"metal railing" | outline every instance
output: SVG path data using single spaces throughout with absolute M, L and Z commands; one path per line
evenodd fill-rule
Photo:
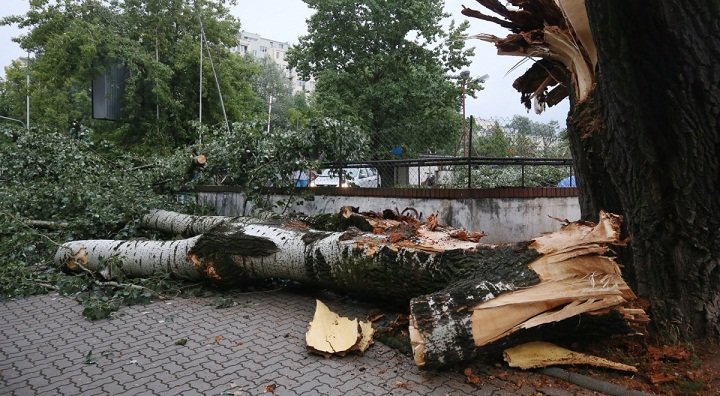
M 343 185 L 343 175 L 347 177 L 348 169 L 364 168 L 375 169 L 380 176 L 373 185 L 364 187 L 445 188 L 480 188 L 503 187 L 547 187 L 554 186 L 562 179 L 573 175 L 572 160 L 567 158 L 489 157 L 454 157 L 429 155 L 413 159 L 385 160 L 375 160 L 359 162 L 336 162 L 323 164 L 323 169 L 334 169 L 336 174 L 341 175 L 338 182 L 338 187 Z

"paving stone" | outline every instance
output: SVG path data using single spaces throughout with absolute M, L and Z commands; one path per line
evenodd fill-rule
M 228 295 L 240 304 L 222 311 L 209 306 L 210 298 L 183 299 L 125 308 L 112 320 L 88 321 L 81 316 L 82 307 L 71 298 L 49 295 L 0 302 L 0 394 L 47 395 L 219 395 L 223 392 L 241 391 L 251 395 L 262 394 L 266 385 L 277 384 L 276 395 L 481 395 L 516 388 L 500 381 L 478 387 L 466 383 L 463 375 L 451 372 L 430 375 L 415 367 L 411 359 L 377 342 L 365 355 L 330 359 L 308 354 L 304 344 L 304 333 L 315 309 L 315 296 L 281 292 Z M 322 295 L 332 308 L 345 315 L 364 316 L 372 307 Z M 82 364 L 88 351 L 98 358 L 95 365 Z M 173 344 L 178 338 L 188 338 L 188 343 L 182 347 Z M 535 390 L 527 387 L 518 394 L 526 394 Z M 215 343 L 215 336 L 223 336 L 219 343 Z M 579 393 L 575 387 L 569 394 Z M 563 390 L 553 387 L 549 392 Z
M 126 387 L 115 381 L 109 383 L 102 386 L 102 388 L 106 393 L 110 395 L 114 395 L 122 393 L 126 391 Z

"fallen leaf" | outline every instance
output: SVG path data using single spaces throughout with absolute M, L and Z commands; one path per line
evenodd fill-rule
M 399 232 L 392 232 L 387 238 L 388 242 L 392 243 L 396 243 L 400 241 L 405 239 L 405 235 Z
M 498 373 L 497 372 L 495 376 L 500 379 L 506 381 L 508 377 L 508 373 L 504 371 Z
M 466 380 L 468 383 L 476 385 L 481 384 L 481 380 L 480 377 L 476 376 L 473 372 L 471 368 L 466 368 L 462 373 L 466 376 Z
M 218 344 L 218 346 L 223 338 L 222 336 L 218 335 L 219 336 L 215 336 L 214 339 L 215 344 Z
M 438 227 L 437 215 L 438 214 L 434 213 L 427 217 L 426 225 L 428 229 L 428 230 L 433 231 Z
M 652 384 L 657 385 L 664 384 L 662 383 L 672 382 L 678 379 L 678 376 L 673 374 L 665 373 L 652 373 L 647 376 Z
M 187 338 L 181 338 L 175 341 L 175 345 L 178 345 L 183 346 L 187 344 Z
M 85 364 L 96 364 L 97 362 L 97 358 L 92 354 L 92 350 L 85 355 L 83 362 Z
M 401 381 L 396 381 L 394 385 L 395 388 L 404 389 L 409 389 L 409 387 L 408 383 Z
M 264 393 L 272 393 L 274 394 L 277 387 L 277 385 L 275 384 L 267 384 L 264 389 Z

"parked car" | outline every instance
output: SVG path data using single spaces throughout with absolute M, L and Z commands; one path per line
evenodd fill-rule
M 342 169 L 342 185 L 340 182 L 340 173 L 338 169 L 324 169 L 320 171 L 310 183 L 311 187 L 329 186 L 334 187 L 352 187 L 375 188 L 380 187 L 380 177 L 376 168 L 346 168 Z
M 572 187 L 576 187 L 576 183 L 575 176 L 570 176 L 560 180 L 557 184 L 557 187 L 565 188 Z

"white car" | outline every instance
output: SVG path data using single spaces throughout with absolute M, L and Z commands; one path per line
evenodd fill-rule
M 310 183 L 311 187 L 319 187 L 323 186 L 330 187 L 352 187 L 375 188 L 380 187 L 380 177 L 376 168 L 343 168 L 342 184 L 340 184 L 339 169 L 324 169 L 318 173 L 314 179 Z

